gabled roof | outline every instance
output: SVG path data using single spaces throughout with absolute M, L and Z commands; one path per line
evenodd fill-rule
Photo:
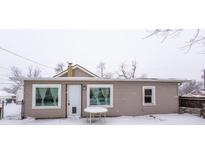
M 98 76 L 85 68 L 77 64 L 73 66 L 72 67 L 73 70 L 77 68 L 86 73 L 92 76 L 93 77 L 98 77 L 96 78 L 100 77 Z M 60 77 L 65 74 L 67 73 L 67 69 L 59 73 L 52 77 L 55 77 L 53 78 Z

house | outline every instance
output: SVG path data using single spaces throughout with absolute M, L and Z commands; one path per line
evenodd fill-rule
M 205 97 L 205 90 L 203 89 L 196 89 L 187 94 L 184 94 L 183 97 Z
M 21 87 L 17 90 L 16 95 L 16 103 L 22 103 L 23 99 L 24 87 L 23 86 L 19 86 Z
M 2 103 L 4 101 L 6 104 L 14 102 L 15 104 L 16 100 L 16 96 L 13 94 L 8 94 L 4 93 L 6 94 L 1 94 L 0 97 L 0 103 Z
M 24 117 L 47 118 L 63 118 L 73 116 L 83 117 L 87 115 L 83 110 L 88 106 L 105 106 L 108 110 L 107 116 L 133 116 L 151 114 L 176 113 L 179 109 L 178 100 L 178 84 L 184 81 L 173 79 L 158 79 L 154 78 L 136 79 L 109 79 L 99 78 L 98 76 L 79 65 L 75 65 L 69 64 L 67 69 L 63 71 L 51 78 L 37 78 L 39 79 L 28 78 L 24 80 Z
M 205 90 L 203 89 L 196 89 L 192 91 L 191 94 L 197 96 L 205 96 Z

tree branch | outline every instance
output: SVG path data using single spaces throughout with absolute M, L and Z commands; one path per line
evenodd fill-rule
M 163 30 L 161 29 L 157 29 L 155 30 L 149 35 L 144 38 L 148 38 L 154 35 L 161 35 L 162 39 L 161 43 L 162 42 L 163 43 L 167 38 L 172 36 L 173 37 L 179 34 L 180 34 L 183 29 L 174 29 L 176 30 L 168 29 Z M 195 44 L 200 43 L 203 41 L 205 41 L 205 37 L 201 36 L 200 35 L 200 31 L 201 31 L 200 29 L 196 29 L 194 34 L 193 38 L 191 38 L 185 46 L 181 47 L 182 49 L 187 48 L 186 54 L 187 53 L 192 49 L 192 48 Z

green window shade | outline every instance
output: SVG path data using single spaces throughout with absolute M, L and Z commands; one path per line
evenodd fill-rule
M 42 101 L 41 102 L 41 106 L 44 106 L 44 99 L 46 94 L 47 88 L 37 88 L 39 89 L 39 93 L 41 97 Z
M 58 89 L 56 88 L 50 88 L 50 91 L 53 98 L 53 104 L 56 105 L 57 105 L 58 91 Z
M 105 105 L 109 105 L 110 104 L 109 100 L 110 90 L 109 88 L 101 88 L 102 95 L 104 96 L 105 100 Z
M 99 97 L 98 99 L 99 93 L 99 88 L 92 88 L 91 91 L 93 95 L 92 99 L 94 104 L 98 105 L 99 103 Z
M 36 88 L 36 104 L 34 105 L 39 106 L 57 106 L 58 104 L 58 88 Z
M 90 88 L 90 105 L 110 105 L 110 88 Z

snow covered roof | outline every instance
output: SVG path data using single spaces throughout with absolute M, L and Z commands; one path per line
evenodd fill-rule
M 204 89 L 196 89 L 191 92 L 182 96 L 186 97 L 205 97 L 205 93 Z
M 24 78 L 24 81 L 106 81 L 104 82 L 109 81 L 126 82 L 124 81 L 131 82 L 170 82 L 177 83 L 188 82 L 189 80 L 172 79 L 167 79 L 151 78 L 144 78 L 128 79 L 108 79 L 100 78 L 84 77 L 59 77 L 55 78 Z
M 192 91 L 191 94 L 196 95 L 200 95 L 205 96 L 205 90 L 203 89 L 196 89 Z
M 4 91 L 0 91 L 0 98 L 3 97 L 5 98 L 6 97 L 16 96 L 14 94 L 10 94 Z

